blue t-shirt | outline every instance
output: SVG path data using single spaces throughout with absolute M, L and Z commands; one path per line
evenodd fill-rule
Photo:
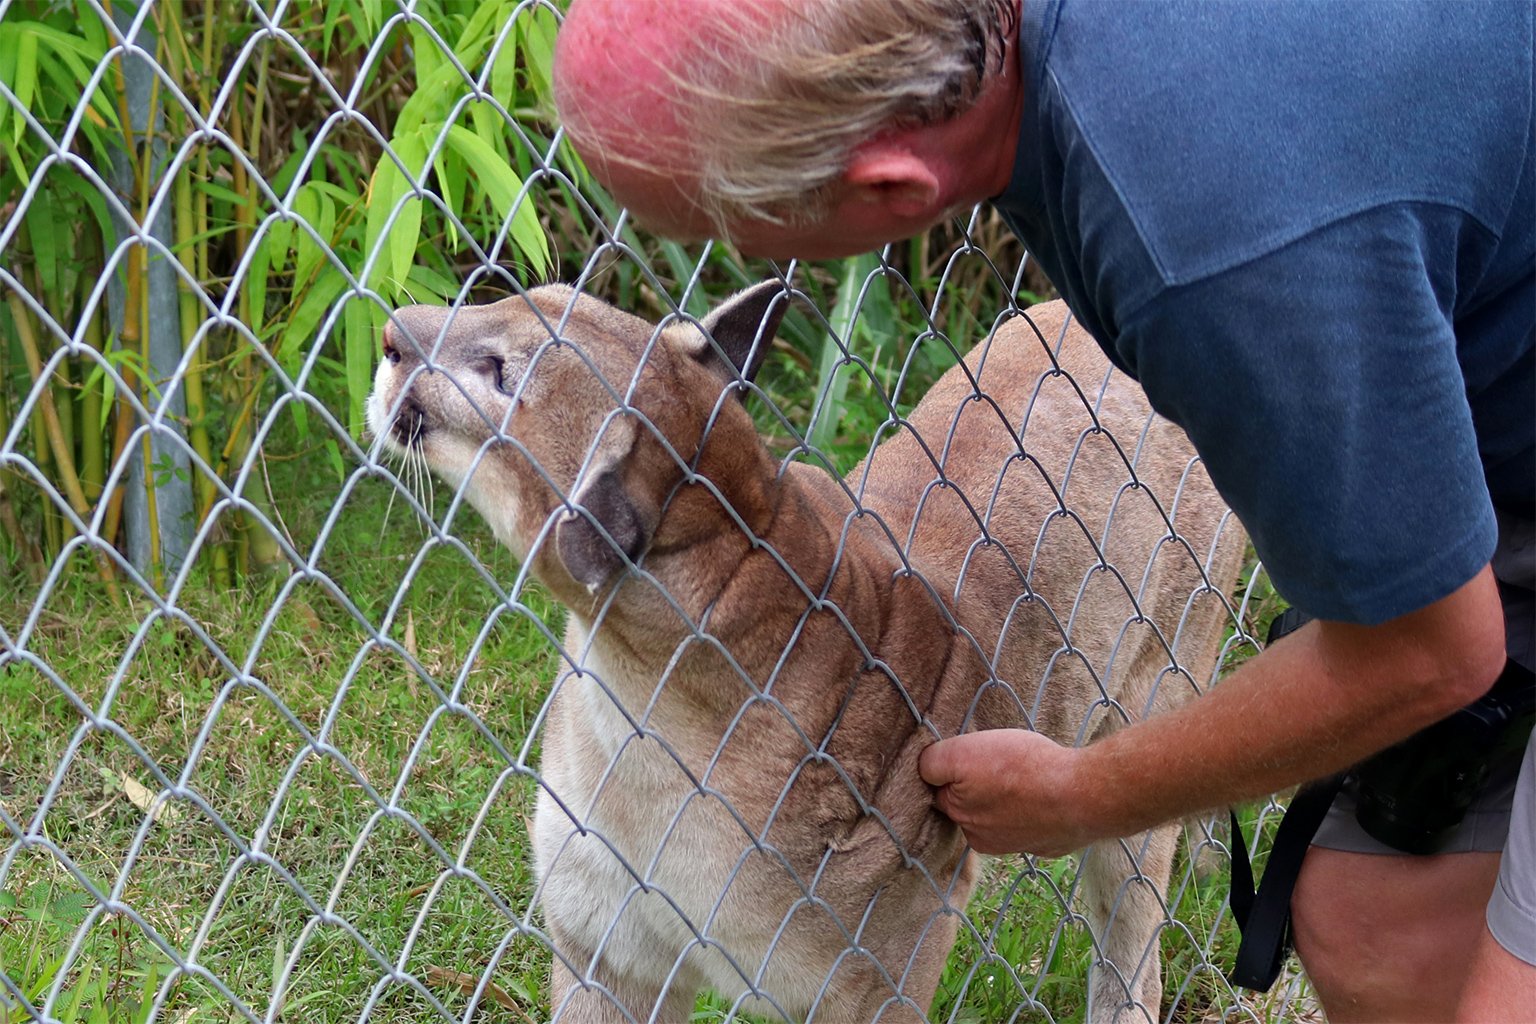
M 1281 594 L 1314 616 L 1373 624 L 1416 609 L 1453 592 L 1487 563 L 1496 540 L 1494 504 L 1529 520 L 1536 495 L 1536 193 L 1533 189 L 1532 12 L 1531 3 L 1146 3 L 1025 0 L 1020 39 L 1026 107 L 1012 182 L 994 202 L 1116 364 L 1141 381 L 1155 409 L 1186 428 L 1223 496 L 1239 515 Z

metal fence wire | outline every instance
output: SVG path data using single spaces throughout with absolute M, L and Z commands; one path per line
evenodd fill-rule
M 984 209 L 928 238 L 834 265 L 744 263 L 720 245 L 682 247 L 640 235 L 573 160 L 550 113 L 547 64 L 560 9 L 543 2 L 209 0 L 206 4 L 0 1 L 0 551 L 0 1020 L 50 1021 L 811 1020 L 1299 1020 L 1315 1012 L 1298 973 L 1264 998 L 1231 989 L 1226 829 L 1203 819 L 1061 860 L 962 857 L 915 774 L 915 741 L 977 723 L 1033 724 L 1073 743 L 1213 684 L 1216 661 L 1245 657 L 1274 600 L 1259 569 L 1221 576 L 1240 527 L 1210 508 L 1202 470 L 1053 308 L 1026 312 L 1041 279 Z M 759 281 L 775 282 L 718 316 L 726 295 Z M 1275 804 L 1248 818 L 1265 835 Z

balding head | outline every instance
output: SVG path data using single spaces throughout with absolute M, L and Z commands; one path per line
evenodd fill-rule
M 743 43 L 734 38 L 763 18 L 765 9 L 735 0 L 577 0 L 572 6 L 557 38 L 554 72 L 555 94 L 562 124 L 595 175 L 639 216 L 677 235 L 702 238 L 716 227 L 698 195 L 702 148 L 697 133 L 700 106 L 708 100 L 699 90 L 699 78 L 718 76 L 718 64 Z
M 777 0 L 576 0 L 559 35 L 555 65 L 556 98 L 562 122 L 594 175 L 642 220 L 670 235 L 685 237 L 723 234 L 740 239 L 742 225 L 783 227 L 821 222 L 842 199 L 855 150 L 878 137 L 945 121 L 972 107 L 992 74 L 1005 66 L 1004 52 L 1015 24 L 1016 0 Z

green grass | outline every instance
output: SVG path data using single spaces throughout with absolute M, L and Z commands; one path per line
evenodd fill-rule
M 190 629 L 142 598 L 116 610 L 71 565 L 36 610 L 31 585 L 9 578 L 0 601 L 0 627 L 14 640 L 28 617 L 37 622 L 24 641 L 29 663 L 0 666 L 0 805 L 25 828 L 51 784 L 56 788 L 41 831 L 97 889 L 138 910 L 167 943 L 184 952 L 205 928 L 197 959 L 259 1014 L 267 1013 L 275 978 L 291 959 L 282 1020 L 355 1020 L 390 964 L 436 984 L 430 991 L 455 1015 L 468 1003 L 458 975 L 485 973 L 509 996 L 530 1003 L 543 984 L 546 962 L 534 940 L 515 935 L 532 887 L 524 840 L 534 781 L 518 759 L 558 659 L 548 639 L 561 614 L 535 587 L 520 592 L 509 609 L 486 576 L 507 588 L 517 568 L 471 515 L 454 525 L 476 552 L 473 560 L 446 544 L 428 545 L 398 500 L 385 529 L 386 485 L 364 480 L 314 562 L 330 582 L 271 577 L 237 594 L 212 594 L 193 581 L 175 603 L 239 669 L 239 677 Z M 30 994 L 82 929 L 90 891 L 43 848 L 31 847 L 0 868 L 0 964 Z M 91 971 L 127 971 L 112 986 L 120 1002 L 138 997 L 133 977 L 155 967 L 162 979 L 172 963 L 131 919 L 102 917 L 88 927 L 66 993 L 91 980 Z M 91 730 L 60 684 L 100 711 L 113 678 L 121 678 L 107 713 L 173 783 L 181 779 L 216 812 L 222 825 L 191 801 L 177 801 L 151 826 L 122 779 L 162 788 L 129 743 L 107 731 Z M 298 489 L 311 500 L 285 515 L 307 555 L 314 551 L 313 530 L 336 497 L 336 485 L 309 479 Z M 205 981 L 180 982 L 161 1020 L 197 1005 L 199 1021 L 237 1019 Z M 423 994 L 392 984 L 374 1019 L 438 1019 Z M 225 828 L 246 842 L 264 833 L 262 851 L 290 874 L 240 857 Z M 314 915 L 301 892 L 353 926 L 372 951 L 339 926 L 305 927 Z M 442 697 L 450 688 L 461 714 L 445 710 Z M 475 878 L 449 874 L 456 861 Z M 362 621 L 335 594 L 350 598 Z

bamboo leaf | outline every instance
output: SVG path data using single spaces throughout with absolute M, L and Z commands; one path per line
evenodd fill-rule
M 254 320 L 253 326 L 259 333 L 266 320 L 266 302 L 273 251 L 286 252 L 286 247 L 277 250 L 272 231 L 260 233 L 256 241 L 247 270 L 244 285 L 249 297 L 250 310 Z
M 518 253 L 529 265 L 534 276 L 542 278 L 548 273 L 551 263 L 548 244 L 531 203 L 517 204 L 523 182 L 492 147 L 476 134 L 459 125 L 452 125 L 448 127 L 447 143 L 462 155 L 467 166 L 475 169 L 477 181 L 490 198 L 494 209 L 503 216 L 511 215 L 511 236 Z
M 463 159 L 451 149 L 444 147 L 438 151 L 434 163 L 438 193 L 445 207 L 452 215 L 448 220 L 447 226 L 449 249 L 456 253 L 459 249 L 459 233 L 456 221 L 462 221 L 467 216 L 462 205 L 465 201 L 466 171 Z M 438 124 L 431 129 L 434 135 L 442 130 Z
M 7 162 L 10 168 L 14 169 L 23 188 L 30 186 L 31 176 L 28 163 L 23 154 L 12 141 L 0 135 L 0 149 L 3 149 L 7 157 Z
M 497 155 L 500 163 L 507 164 L 511 162 L 506 152 L 505 139 L 507 126 L 503 117 L 491 104 L 484 102 L 474 102 L 467 106 L 473 133 Z
M 308 409 L 304 402 L 300 401 L 290 402 L 288 406 L 292 413 L 295 424 L 295 438 L 301 444 L 307 443 L 310 435 Z
M 194 183 L 194 188 L 206 194 L 211 198 L 223 201 L 239 208 L 247 206 L 249 202 L 247 197 L 222 184 L 206 180 L 199 180 Z
M 105 432 L 114 407 L 116 382 L 114 377 L 110 375 L 104 375 L 101 386 L 102 398 L 100 409 L 100 421 L 97 425 L 98 432 Z
M 374 261 L 365 283 L 372 288 L 391 267 L 381 249 L 391 213 L 401 200 L 407 187 L 404 175 L 394 160 L 386 155 L 379 161 L 368 187 L 364 249 L 364 258 Z
M 302 282 L 308 280 L 320 258 L 319 246 L 310 232 L 301 225 L 295 225 L 292 244 L 294 250 L 295 282 Z M 296 217 L 311 229 L 315 229 L 320 217 L 320 196 L 311 183 L 306 183 L 295 196 L 291 208 Z
M 453 48 L 454 54 L 465 67 L 473 71 L 486 47 L 494 38 L 497 25 L 501 23 L 505 0 L 492 0 L 476 4 L 473 13 L 464 25 Z
M 55 80 L 66 95 L 78 95 L 92 79 L 93 69 L 105 59 L 105 51 L 92 46 L 89 41 L 69 35 L 42 23 L 29 23 L 39 43 L 45 46 L 56 59 L 41 61 L 41 69 Z M 114 130 L 121 129 L 117 113 L 103 86 L 97 85 L 88 98 L 89 103 Z
M 363 36 L 369 38 L 377 35 L 383 21 L 383 6 L 384 0 L 362 0 L 361 7 L 364 17 L 365 29 Z
M 114 780 L 126 797 L 137 807 L 144 812 L 156 823 L 171 826 L 176 824 L 181 813 L 179 808 L 169 802 L 166 798 L 144 786 L 128 774 L 119 772 Z
M 328 438 L 322 446 L 328 458 L 329 463 L 335 472 L 338 483 L 344 483 L 346 476 L 346 466 L 338 444 L 333 438 Z
M 110 44 L 108 34 L 96 7 L 85 0 L 76 0 L 74 7 L 76 12 L 74 27 L 83 39 L 90 53 L 104 55 Z
M 59 224 L 71 223 L 75 218 L 67 216 L 56 189 L 44 188 L 37 192 L 26 211 L 25 218 L 37 271 L 45 291 L 61 297 L 63 293 Z
M 61 188 L 72 193 L 80 199 L 90 211 L 95 223 L 103 238 L 111 237 L 114 229 L 104 196 L 94 184 L 77 172 L 60 174 L 60 169 L 55 168 L 55 174 L 59 175 L 56 180 Z
M 347 286 L 345 278 L 339 274 L 322 274 L 317 276 L 297 308 L 290 317 L 274 349 L 274 355 L 289 375 L 294 376 L 315 335 L 316 329 L 325 314 Z
M 846 353 L 853 350 L 855 333 L 861 328 L 860 310 L 856 306 L 863 283 L 879 265 L 876 255 L 867 254 L 845 259 L 830 323 L 831 330 L 823 343 L 818 368 L 818 395 L 813 408 L 813 420 L 807 433 L 807 444 L 828 453 L 836 437 L 852 366 L 846 362 Z
M 267 233 L 273 253 L 286 255 L 293 243 L 295 227 L 291 220 L 284 218 L 271 220 L 269 229 Z
M 660 250 L 676 278 L 680 282 L 686 282 L 692 277 L 695 261 L 690 260 L 684 248 L 673 240 L 662 240 L 659 244 Z M 709 303 L 701 288 L 694 288 L 690 293 L 683 307 L 684 311 L 697 319 L 702 319 L 708 312 Z
M 412 23 L 411 30 L 416 67 L 416 87 L 395 118 L 394 132 L 397 136 L 415 131 L 428 121 L 444 122 L 457 99 L 466 93 L 468 85 L 459 68 L 445 56 L 439 43 L 420 24 Z M 466 67 L 473 67 L 485 45 L 483 41 L 472 49 L 464 63 Z
M 0 80 L 15 92 L 14 84 L 16 77 L 17 53 L 20 44 L 15 40 L 20 31 L 16 27 L 0 23 Z M 11 114 L 11 103 L 0 103 L 0 137 L 4 137 L 5 125 Z M 19 116 L 18 123 L 22 120 Z
M 22 31 L 16 41 L 17 49 L 15 57 L 16 63 L 12 81 L 12 89 L 22 110 L 31 110 L 38 80 L 37 75 L 38 37 L 32 32 Z M 14 119 L 12 130 L 12 140 L 19 144 L 26 130 L 26 120 L 19 116 Z
M 344 206 L 350 206 L 356 204 L 364 198 L 363 194 L 328 181 L 316 180 L 309 184 L 318 196 L 325 199 L 329 199 Z M 362 176 L 361 166 L 353 162 L 348 165 L 357 172 L 358 177 Z M 341 162 L 339 152 L 333 151 L 331 155 Z M 329 237 L 331 225 L 327 225 L 326 236 Z
M 310 231 L 296 224 L 294 231 L 295 263 L 295 280 L 299 285 L 312 280 L 325 257 L 326 248 L 332 239 L 336 220 L 335 203 L 322 187 L 322 183 L 312 182 L 305 185 L 296 198 L 293 207 L 294 212 L 309 226 Z
M 535 95 L 542 101 L 552 96 L 552 62 L 557 27 L 553 14 L 544 8 L 538 7 L 526 11 L 518 21 L 522 32 L 525 63 Z
M 400 213 L 390 230 L 389 248 L 391 281 L 397 286 L 406 279 L 414 259 L 416 248 L 419 243 L 423 210 L 423 200 L 414 194 L 404 198 Z M 405 185 L 407 190 L 414 193 L 425 173 L 428 143 L 418 131 L 397 140 L 396 151 L 410 176 Z
M 274 193 L 281 196 L 289 190 L 300 167 L 310 154 L 310 144 L 306 133 L 301 130 L 295 130 L 291 139 L 292 152 L 275 175 L 270 178 L 270 185 Z
M 427 298 L 434 302 L 447 304 L 457 295 L 460 286 L 458 282 L 424 265 L 418 264 L 411 267 L 407 280 L 412 287 L 413 293 L 425 292 L 416 296 L 416 302 Z
M 325 12 L 325 17 L 322 28 L 321 57 L 322 61 L 329 61 L 332 42 L 336 28 L 345 15 L 355 11 L 355 5 L 344 3 L 331 3 L 323 5 Z M 352 20 L 357 21 L 355 13 Z
M 517 43 L 519 34 L 514 26 L 505 30 L 499 47 L 493 51 L 489 84 L 492 97 L 504 107 L 510 110 L 516 108 L 516 81 L 517 61 L 519 53 Z
M 85 61 L 93 65 L 100 62 L 105 56 L 105 50 L 93 44 L 85 35 L 71 35 L 41 22 L 33 22 L 29 24 L 41 41 L 45 41 L 53 52 L 62 59 L 71 61 L 71 67 L 85 67 Z M 78 76 L 81 84 L 87 82 L 91 76 L 87 73 Z
M 365 401 L 371 387 L 373 354 L 376 344 L 375 318 L 372 314 L 376 307 L 361 296 L 353 296 L 348 303 L 345 313 L 345 330 L 344 347 L 347 388 L 349 403 L 349 430 L 354 438 L 361 438 L 365 425 Z
M 148 397 L 158 401 L 159 391 L 154 381 L 149 377 L 141 353 L 132 349 L 110 348 L 93 357 L 94 365 L 82 386 L 83 391 L 89 392 L 100 382 L 103 394 L 100 429 L 104 429 L 110 417 L 117 381 L 125 368 L 143 383 Z M 109 365 L 116 374 L 106 372 Z
M 416 74 L 418 83 L 429 81 L 441 72 L 447 62 L 440 46 L 426 25 L 418 21 L 411 21 L 408 26 Z M 401 120 L 405 115 L 405 110 L 411 106 L 409 100 L 401 112 Z M 397 120 L 396 131 L 401 130 L 401 121 Z

